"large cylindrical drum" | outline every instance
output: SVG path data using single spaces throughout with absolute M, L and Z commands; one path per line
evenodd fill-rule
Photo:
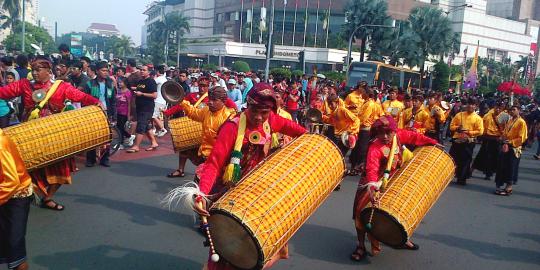
M 293 235 L 315 211 L 341 181 L 345 170 L 345 164 L 339 149 L 329 140 L 322 135 L 306 134 L 294 140 L 284 148 L 273 154 L 242 179 L 236 187 L 232 188 L 211 206 L 209 221 L 214 245 L 217 252 L 221 257 L 236 267 L 242 269 L 261 269 L 268 260 L 285 245 Z
M 454 176 L 455 168 L 454 161 L 447 153 L 435 146 L 418 147 L 414 152 L 414 157 L 396 172 L 389 180 L 387 189 L 380 196 L 378 206 L 365 208 L 361 213 L 362 222 L 366 225 L 371 222 L 370 233 L 378 240 L 390 246 L 397 247 L 404 245 L 411 236 L 429 210 L 435 203 Z
M 173 143 L 174 150 L 178 152 L 197 148 L 201 145 L 202 139 L 202 124 L 193 120 L 188 117 L 180 117 L 175 119 L 169 120 L 169 126 Z
M 3 129 L 6 135 L 10 137 L 15 143 L 28 171 L 36 169 L 72 156 L 78 153 L 86 151 L 107 143 L 111 142 L 111 133 L 107 117 L 102 109 L 97 106 L 89 106 L 83 108 L 64 112 L 36 119 Z

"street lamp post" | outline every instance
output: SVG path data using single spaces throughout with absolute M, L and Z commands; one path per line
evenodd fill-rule
M 347 68 L 348 68 L 351 62 L 351 59 L 352 41 L 357 31 L 362 28 L 372 27 L 375 28 L 395 28 L 395 20 L 394 22 L 393 20 L 392 25 L 383 25 L 365 24 L 359 25 L 359 26 L 355 28 L 353 32 L 351 33 L 348 44 L 348 49 L 346 63 Z
M 463 7 L 464 8 L 469 8 L 473 7 L 472 5 L 468 4 L 461 4 L 463 5 L 454 6 L 450 6 L 448 11 L 443 12 L 448 16 L 451 12 L 452 12 L 458 9 Z
M 24 53 L 25 51 L 25 17 L 25 6 L 26 0 L 23 0 L 22 3 L 22 45 L 21 52 Z
M 274 12 L 275 0 L 271 0 L 271 12 L 269 28 L 268 32 L 267 49 L 266 54 L 265 77 L 265 81 L 267 82 L 269 78 L 269 73 L 270 63 L 272 56 L 271 54 L 272 50 L 273 43 L 272 42 L 273 32 L 274 16 Z

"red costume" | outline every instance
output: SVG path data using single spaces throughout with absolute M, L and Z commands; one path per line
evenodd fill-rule
M 209 157 L 205 163 L 204 169 L 198 175 L 200 179 L 199 185 L 201 191 L 205 194 L 210 194 L 212 190 L 219 191 L 223 188 L 223 184 L 217 180 L 222 176 L 225 167 L 229 162 L 230 158 L 238 132 L 238 115 L 231 121 L 225 122 L 220 129 L 216 142 Z M 252 132 L 257 131 L 264 135 L 263 126 L 255 128 L 246 127 L 246 131 L 242 148 L 242 158 L 240 163 L 242 170 L 242 176 L 249 172 L 261 161 L 265 158 L 268 153 L 265 149 L 264 144 L 254 144 L 249 141 L 249 136 Z M 272 133 L 278 133 L 293 137 L 298 137 L 306 132 L 305 128 L 290 120 L 283 118 L 272 112 L 269 117 L 268 121 Z
M 80 91 L 68 83 L 62 82 L 43 108 L 40 113 L 40 117 L 61 112 L 64 107 L 64 101 L 69 100 L 73 102 L 79 102 L 84 106 L 99 104 L 99 100 L 91 96 Z M 0 99 L 10 99 L 21 96 L 24 106 L 23 121 L 26 121 L 30 112 L 35 108 L 37 104 L 32 98 L 32 94 L 34 90 L 42 89 L 47 90 L 52 86 L 53 81 L 49 81 L 45 83 L 37 82 L 31 82 L 25 78 L 0 88 Z M 71 171 L 70 160 L 68 159 L 49 165 L 42 169 L 32 172 L 33 179 L 37 179 L 39 186 L 43 189 L 48 184 L 71 184 Z

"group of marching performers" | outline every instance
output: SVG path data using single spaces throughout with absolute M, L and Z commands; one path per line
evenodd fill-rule
M 374 89 L 365 82 L 360 82 L 342 99 L 333 86 L 326 87 L 322 104 L 315 107 L 321 111 L 323 123 L 331 127 L 326 134 L 338 147 L 344 156 L 349 152 L 350 167 L 346 174 L 360 177 L 353 208 L 353 216 L 358 238 L 358 245 L 351 256 L 352 260 L 361 261 L 367 254 L 364 241 L 366 234 L 371 240 L 371 255 L 377 255 L 381 249 L 379 243 L 370 237 L 359 218 L 360 211 L 370 203 L 376 203 L 381 185 L 380 180 L 391 160 L 389 174 L 395 172 L 403 163 L 404 146 L 410 148 L 426 145 L 441 145 L 441 131 L 450 111 L 444 108 L 439 95 L 412 95 L 400 102 L 397 91 L 390 89 L 387 100 L 381 102 Z M 220 86 L 209 87 L 210 80 L 202 76 L 198 80 L 198 92 L 188 94 L 181 103 L 163 112 L 167 117 L 179 113 L 203 124 L 202 144 L 199 149 L 179 152 L 179 167 L 168 177 L 183 177 L 185 164 L 188 159 L 197 166 L 196 173 L 200 189 L 196 198 L 195 211 L 202 216 L 209 216 L 207 198 L 216 199 L 251 170 L 274 150 L 286 144 L 289 139 L 297 137 L 307 132 L 306 128 L 293 119 L 284 109 L 283 93 L 269 84 L 257 83 L 246 95 L 244 109 L 240 111 L 236 103 L 228 97 L 227 89 Z M 512 186 L 516 181 L 522 145 L 526 139 L 527 130 L 525 122 L 520 116 L 520 106 L 498 103 L 483 119 L 476 112 L 476 100 L 468 99 L 462 110 L 453 117 L 450 123 L 453 140 L 450 152 L 457 166 L 456 172 L 457 184 L 465 184 L 471 173 L 471 167 L 484 171 L 487 177 L 496 174 L 497 195 L 508 195 L 512 193 Z M 0 245 L 0 262 L 8 262 L 11 268 L 26 269 L 24 241 L 24 234 L 32 192 L 30 179 L 10 139 L 0 133 L 0 148 L 3 179 L 0 194 L 0 231 L 9 238 Z M 80 103 L 84 106 L 101 104 L 99 100 L 64 82 L 56 85 L 51 76 L 51 63 L 44 59 L 38 59 L 32 63 L 33 81 L 24 79 L 0 88 L 0 99 L 8 99 L 20 96 L 24 101 L 26 120 L 61 112 L 66 99 Z M 43 199 L 41 203 L 44 207 L 61 208 L 52 198 L 61 185 L 70 183 L 72 166 L 66 159 L 31 173 L 40 188 L 35 190 Z M 234 269 L 228 262 L 207 260 L 206 269 Z M 278 260 L 289 257 L 286 246 L 264 266 L 268 268 Z M 48 102 L 42 103 L 32 98 L 32 94 L 41 88 L 46 93 Z M 473 164 L 473 150 L 478 138 L 482 138 L 482 147 Z M 417 245 L 409 241 L 401 248 L 413 250 L 419 249 Z M 510 116 L 502 123 L 498 117 L 503 112 Z

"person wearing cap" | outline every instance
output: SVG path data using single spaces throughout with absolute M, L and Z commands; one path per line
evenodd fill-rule
M 73 102 L 80 102 L 83 106 L 96 105 L 101 105 L 99 100 L 86 93 L 80 91 L 67 82 L 61 82 L 56 89 L 51 88 L 55 82 L 52 78 L 52 64 L 48 59 L 42 58 L 38 58 L 32 62 L 32 75 L 35 80 L 30 81 L 25 78 L 0 88 L 0 99 L 12 99 L 18 97 L 22 98 L 24 106 L 22 121 L 30 121 L 33 119 L 53 114 L 59 113 L 64 109 L 66 100 Z M 42 199 L 41 204 L 43 208 L 61 211 L 65 207 L 52 200 L 56 192 L 63 184 L 71 184 L 71 168 L 69 159 L 65 159 L 32 172 L 33 179 L 37 182 L 39 188 L 35 190 Z M 40 102 L 33 99 L 32 94 L 37 90 L 50 91 L 54 91 L 45 106 L 40 109 L 38 114 L 33 113 Z
M 227 99 L 227 94 L 224 88 L 218 86 L 213 88 L 208 91 L 208 99 L 207 106 L 200 108 L 195 107 L 188 100 L 183 100 L 180 104 L 186 116 L 195 121 L 202 123 L 202 142 L 197 152 L 190 151 L 186 151 L 187 158 L 196 166 L 198 166 L 203 163 L 210 154 L 212 148 L 216 141 L 217 133 L 221 125 L 232 116 L 236 114 L 236 110 L 225 106 L 225 103 Z M 170 174 L 170 177 L 178 176 L 184 174 L 183 170 L 178 169 L 178 170 Z
M 450 130 L 453 134 L 453 138 L 452 145 L 449 152 L 456 164 L 456 172 L 457 184 L 462 185 L 466 185 L 466 181 L 471 175 L 471 164 L 473 157 L 473 153 L 477 137 L 483 134 L 484 128 L 482 118 L 475 112 L 477 104 L 476 98 L 469 98 L 465 107 L 465 111 L 459 112 L 452 120 L 450 126 Z
M 385 115 L 376 120 L 371 127 L 371 134 L 375 139 L 370 142 L 367 156 L 365 172 L 360 179 L 355 197 L 353 208 L 353 217 L 357 234 L 357 247 L 351 255 L 351 260 L 360 261 L 366 258 L 367 253 L 365 245 L 365 237 L 367 233 L 371 246 L 371 255 L 374 256 L 381 252 L 381 248 L 379 242 L 372 237 L 366 230 L 360 217 L 361 212 L 370 201 L 374 205 L 378 199 L 379 190 L 383 184 L 382 178 L 390 161 L 390 176 L 396 172 L 403 163 L 403 149 L 400 145 L 405 144 L 418 146 L 429 145 L 438 145 L 437 141 L 419 133 L 407 130 L 397 128 L 397 124 L 391 116 Z M 399 249 L 417 250 L 420 247 L 408 240 L 405 245 Z M 396 149 L 395 153 L 390 153 L 392 148 Z
M 368 86 L 366 81 L 362 81 L 357 84 L 357 85 L 347 96 L 344 102 L 347 109 L 354 113 L 357 117 L 364 102 L 362 95 L 362 94 Z
M 498 160 L 498 156 L 500 149 L 500 139 L 504 126 L 499 124 L 497 118 L 501 112 L 505 110 L 505 103 L 498 103 L 482 117 L 483 121 L 484 131 L 481 137 L 482 142 L 481 147 L 474 160 L 472 167 L 483 172 L 486 180 L 490 180 L 492 175 L 496 172 Z
M 285 119 L 277 115 L 277 105 L 274 92 L 271 86 L 264 83 L 255 85 L 248 95 L 247 102 L 247 109 L 222 125 L 218 133 L 216 141 L 210 155 L 204 164 L 204 170 L 198 170 L 197 175 L 200 180 L 199 185 L 200 193 L 208 195 L 213 194 L 217 196 L 228 186 L 239 181 L 241 177 L 246 175 L 270 154 L 270 147 L 272 143 L 272 133 L 280 133 L 295 138 L 305 133 L 306 129 L 293 121 Z M 288 257 L 287 244 L 264 266 L 266 270 L 278 260 Z M 204 216 L 209 216 L 206 201 L 199 196 L 194 199 L 202 204 L 195 204 L 195 211 Z M 235 269 L 224 261 L 214 262 L 209 259 L 207 265 L 208 269 Z M 238 140 L 243 143 L 237 145 L 234 143 Z M 245 131 L 239 134 L 239 130 Z
M 375 100 L 376 97 L 373 89 L 368 87 L 363 93 L 364 104 L 360 108 L 358 116 L 360 121 L 360 128 L 357 142 L 350 155 L 351 169 L 348 175 L 358 175 L 361 170 L 361 166 L 365 163 L 370 137 L 370 132 L 372 124 L 380 117 L 385 114 L 384 113 L 381 106 Z
M 163 111 L 164 116 L 170 117 L 176 114 L 184 114 L 185 116 L 184 107 L 186 105 L 181 105 L 186 101 L 192 105 L 199 103 L 198 108 L 199 109 L 206 107 L 209 101 L 208 95 L 209 91 L 209 81 L 206 77 L 202 76 L 198 79 L 199 88 L 199 92 L 195 93 L 191 93 L 185 96 L 183 102 Z M 170 178 L 183 177 L 185 176 L 185 166 L 188 159 L 194 160 L 192 158 L 197 156 L 197 152 L 190 150 L 187 150 L 179 152 L 179 159 L 178 168 L 174 171 L 166 175 Z M 227 108 L 232 109 L 236 109 L 236 105 L 233 101 L 228 98 L 227 97 L 224 103 Z
M 426 131 L 425 133 L 427 136 L 437 140 L 437 141 L 441 142 L 441 131 L 444 124 L 446 120 L 446 116 L 445 112 L 439 105 L 439 99 L 437 93 L 433 93 L 428 96 L 427 102 L 427 106 L 423 109 L 430 115 L 430 120 L 426 122 L 426 126 L 425 127 Z
M 393 88 L 389 90 L 388 95 L 388 100 L 384 101 L 382 105 L 383 110 L 386 115 L 391 115 L 397 123 L 404 108 L 404 106 L 402 102 L 398 100 L 397 99 L 397 93 L 396 89 Z
M 425 131 L 425 126 L 427 121 L 429 121 L 430 117 L 429 115 L 424 109 L 423 103 L 424 99 L 422 95 L 417 95 L 412 98 L 412 107 L 404 110 L 402 114 L 398 123 L 398 127 L 400 128 L 418 132 L 424 135 Z
M 227 96 L 235 103 L 237 107 L 237 111 L 241 111 L 242 101 L 242 95 L 241 91 L 237 88 L 237 81 L 232 78 L 230 78 L 227 83 Z
M 227 87 L 227 86 L 224 80 L 216 73 L 211 73 L 211 85 L 209 86 L 213 87 L 220 86 L 224 88 L 225 90 Z
M 528 130 L 526 122 L 520 115 L 521 108 L 518 104 L 514 104 L 509 111 L 510 118 L 504 125 L 502 132 L 502 145 L 499 154 L 498 163 L 495 180 L 496 186 L 495 195 L 508 196 L 512 194 L 512 187 L 517 183 L 520 159 L 522 154 L 522 148 L 527 139 L 528 134 Z

